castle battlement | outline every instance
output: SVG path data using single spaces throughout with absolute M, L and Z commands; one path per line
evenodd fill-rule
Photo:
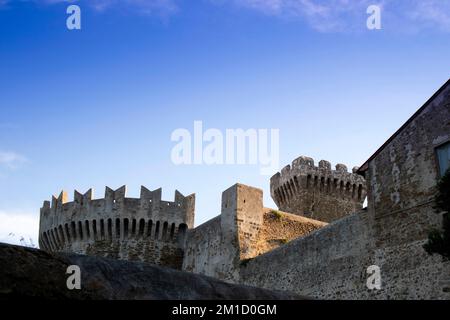
M 175 191 L 174 201 L 162 201 L 162 188 L 152 191 L 142 186 L 140 198 L 126 198 L 126 185 L 116 190 L 106 187 L 104 199 L 93 199 L 93 188 L 83 194 L 75 190 L 73 201 L 68 202 L 68 194 L 63 190 L 58 197 L 53 196 L 51 201 L 45 201 L 41 210 L 39 239 L 41 248 L 51 251 L 66 251 L 82 253 L 92 253 L 115 252 L 118 258 L 133 259 L 129 257 L 130 251 L 142 260 L 156 263 L 161 259 L 181 248 L 184 235 L 187 229 L 193 227 L 195 210 L 195 194 L 184 196 L 179 191 Z M 173 248 L 159 252 L 163 246 Z M 134 250 L 129 248 L 122 250 L 123 246 L 132 246 Z
M 174 201 L 162 201 L 162 188 L 151 191 L 142 186 L 140 198 L 126 198 L 126 186 L 123 186 L 116 190 L 106 187 L 104 199 L 93 199 L 94 190 L 90 188 L 84 195 L 75 189 L 73 201 L 68 202 L 68 192 L 62 191 L 58 197 L 52 195 L 52 201 L 44 201 L 41 213 L 48 219 L 53 218 L 57 220 L 63 216 L 71 217 L 75 214 L 88 217 L 91 215 L 99 214 L 110 211 L 116 213 L 111 216 L 123 215 L 140 216 L 147 218 L 151 218 L 155 216 L 160 216 L 165 214 L 172 219 L 186 224 L 192 228 L 194 217 L 189 214 L 194 212 L 191 206 L 195 204 L 195 194 L 184 197 L 177 189 L 175 192 Z
M 297 214 L 324 221 L 330 222 L 347 214 L 361 209 L 363 203 L 366 195 L 366 184 L 364 178 L 357 174 L 358 167 L 354 167 L 350 174 L 345 164 L 336 164 L 335 170 L 332 170 L 331 163 L 325 160 L 320 160 L 317 167 L 314 161 L 311 157 L 301 156 L 293 161 L 292 164 L 285 166 L 281 171 L 271 177 L 270 183 L 271 195 L 280 210 Z

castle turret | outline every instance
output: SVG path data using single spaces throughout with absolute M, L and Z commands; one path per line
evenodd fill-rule
M 301 156 L 285 167 L 271 178 L 270 182 L 271 196 L 280 210 L 326 222 L 331 222 L 351 213 L 355 212 L 361 209 L 366 195 L 366 183 L 363 177 L 357 174 L 358 167 L 353 168 L 352 173 L 348 172 L 347 166 L 338 163 L 332 171 L 330 162 L 323 160 L 322 159 L 316 167 L 312 158 Z
M 161 201 L 161 189 L 151 191 L 141 186 L 141 198 L 126 198 L 126 185 L 116 190 L 106 187 L 104 199 L 93 199 L 93 189 L 83 194 L 75 190 L 73 202 L 68 202 L 67 194 L 63 191 L 57 198 L 53 196 L 52 203 L 45 201 L 41 209 L 39 239 L 40 248 L 52 252 L 70 252 L 91 255 L 96 255 L 120 259 L 144 261 L 180 269 L 182 264 L 185 234 L 188 229 L 193 227 L 194 220 L 195 200 L 195 194 L 186 197 L 176 190 L 174 202 Z

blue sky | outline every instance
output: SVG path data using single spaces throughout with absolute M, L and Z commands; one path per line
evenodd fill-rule
M 231 129 L 274 128 L 280 130 L 280 165 L 284 166 L 300 155 L 347 164 L 350 168 L 363 162 L 418 108 L 448 79 L 450 67 L 450 1 L 387 0 L 383 1 L 241 0 L 166 0 L 16 1 L 0 0 L 0 241 L 13 241 L 9 233 L 37 240 L 39 206 L 63 188 L 72 196 L 74 188 L 82 192 L 94 186 L 96 197 L 103 197 L 105 184 L 115 189 L 127 183 L 129 196 L 138 196 L 141 184 L 153 189 L 163 187 L 163 199 L 172 200 L 175 188 L 186 195 L 195 192 L 197 196 L 196 225 L 220 213 L 221 192 L 238 181 L 264 189 L 266 206 L 274 206 L 269 193 L 269 177 L 260 175 L 259 166 L 251 165 L 174 166 L 170 157 L 174 143 L 170 139 L 171 133 L 178 128 L 193 129 L 194 120 L 202 120 L 205 128 Z M 378 3 L 382 8 L 382 29 L 370 31 L 366 27 L 366 7 Z M 72 2 L 81 6 L 82 29 L 70 31 L 66 27 L 66 8 Z

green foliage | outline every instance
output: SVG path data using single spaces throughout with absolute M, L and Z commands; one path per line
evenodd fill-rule
M 279 211 L 275 210 L 271 210 L 271 212 L 277 220 L 281 220 L 283 216 Z
M 438 193 L 436 197 L 436 204 L 435 208 L 438 213 L 445 212 L 443 216 L 443 231 L 436 230 L 430 231 L 428 238 L 428 242 L 424 245 L 424 249 L 430 254 L 436 253 L 442 255 L 445 259 L 450 259 L 450 168 L 446 173 L 441 179 L 438 184 Z

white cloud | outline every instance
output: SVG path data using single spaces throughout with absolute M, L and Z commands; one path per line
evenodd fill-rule
M 24 156 L 23 156 L 14 152 L 7 151 L 7 152 L 0 151 L 0 166 L 4 166 L 10 169 L 14 169 L 18 167 L 20 165 L 28 161 L 27 160 Z
M 372 4 L 382 6 L 382 18 L 385 28 L 390 31 L 418 31 L 426 29 L 450 32 L 450 0 L 209 0 L 215 4 L 229 4 L 239 7 L 258 11 L 264 14 L 285 19 L 298 19 L 304 21 L 315 30 L 323 32 L 334 32 L 358 30 L 364 30 L 367 17 L 366 9 Z
M 367 20 L 366 9 L 374 1 L 366 0 L 361 0 L 357 1 L 353 0 L 262 0 L 221 0 L 220 3 L 225 4 L 231 4 L 237 7 L 245 8 L 258 11 L 267 15 L 285 19 L 295 19 L 304 21 L 315 30 L 323 32 L 336 32 L 353 29 L 362 23 L 364 27 L 366 18 Z M 218 0 L 210 0 L 217 4 Z
M 24 156 L 23 156 L 14 152 L 4 152 L 0 151 L 0 166 L 5 166 L 8 168 L 13 169 L 17 168 L 20 165 L 28 161 L 27 160 Z
M 61 3 L 70 3 L 82 5 L 85 4 L 99 11 L 103 11 L 113 7 L 119 7 L 123 9 L 130 9 L 142 14 L 155 14 L 164 16 L 176 13 L 179 7 L 175 4 L 176 0 L 22 0 L 25 1 L 34 2 L 40 4 L 49 5 Z M 14 2 L 12 0 L 0 0 L 0 6 Z
M 419 26 L 431 28 L 439 28 L 440 30 L 450 32 L 450 0 L 443 0 L 439 1 L 431 0 L 421 0 L 414 5 L 409 8 L 405 10 L 410 20 Z
M 36 215 L 20 212 L 10 212 L 0 211 L 0 242 L 13 244 L 20 245 L 31 246 L 38 247 L 39 214 L 34 214 Z
M 85 3 L 99 11 L 103 11 L 108 9 L 112 7 L 118 7 L 126 9 L 131 9 L 143 14 L 148 14 L 169 15 L 177 12 L 178 8 L 174 0 L 87 0 L 89 1 L 81 0 L 32 0 L 40 3 L 54 4 L 63 2 L 72 3 L 79 3 L 80 5 Z
M 393 32 L 403 31 L 410 32 L 417 32 L 425 29 L 436 31 L 450 32 L 450 0 L 202 0 L 213 5 L 230 5 L 249 10 L 254 10 L 263 14 L 284 19 L 297 19 L 303 21 L 312 28 L 321 32 L 345 32 L 357 30 L 365 30 L 367 15 L 366 11 L 369 5 L 381 5 L 382 12 L 383 29 Z M 42 4 L 73 3 L 86 4 L 99 11 L 103 11 L 113 7 L 118 7 L 124 10 L 130 10 L 142 14 L 168 16 L 179 11 L 181 0 L 22 0 L 31 1 Z M 0 0 L 0 6 L 10 3 L 13 0 Z M 189 10 L 189 1 L 186 2 L 185 10 Z

